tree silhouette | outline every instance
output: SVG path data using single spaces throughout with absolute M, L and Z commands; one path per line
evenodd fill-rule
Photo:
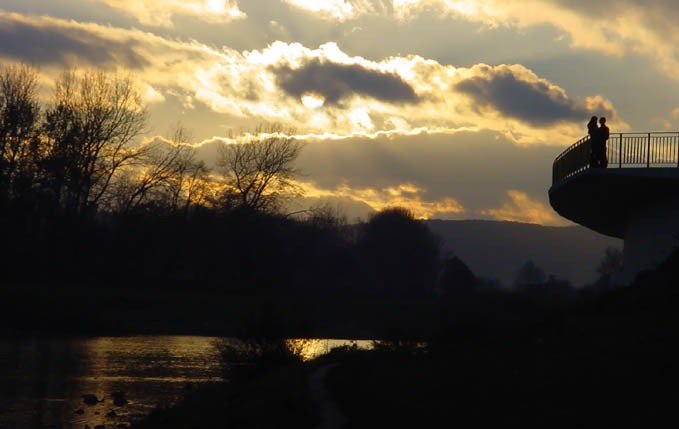
M 142 150 L 130 145 L 144 130 L 146 122 L 146 112 L 130 78 L 96 72 L 79 73 L 67 70 L 58 80 L 55 87 L 53 105 L 47 110 L 44 131 L 47 141 L 47 162 L 52 194 L 62 209 L 78 216 L 93 215 L 99 205 L 111 196 L 109 192 L 116 175 L 122 168 L 141 156 Z
M 162 140 L 155 140 L 142 148 L 139 159 L 139 164 L 127 169 L 124 175 L 118 178 L 115 184 L 116 189 L 112 207 L 116 211 L 125 213 L 136 210 L 146 205 L 150 205 L 174 212 L 182 211 L 185 215 L 192 205 L 203 202 L 207 187 L 207 176 L 208 170 L 204 162 L 196 160 L 195 149 L 187 143 L 188 133 L 180 124 L 175 130 L 170 141 Z
M 478 282 L 476 277 L 468 266 L 462 260 L 455 256 L 449 258 L 444 262 L 441 274 L 438 281 L 438 287 L 439 291 L 445 294 L 463 294 L 472 292 L 476 287 Z
M 544 283 L 546 279 L 544 271 L 539 267 L 531 260 L 529 260 L 520 268 L 518 272 L 514 284 L 515 288 L 519 288 L 519 289 Z
M 35 190 L 35 184 L 38 178 L 39 144 L 40 108 L 37 98 L 36 91 L 37 85 L 36 72 L 27 65 L 6 67 L 0 76 L 0 207 L 25 199 Z
M 375 214 L 363 225 L 358 244 L 362 261 L 368 278 L 373 280 L 378 291 L 386 293 L 419 293 L 430 291 L 433 287 L 436 275 L 440 245 L 440 239 L 432 233 L 424 223 L 415 219 L 412 213 L 403 207 L 385 209 Z
M 596 271 L 600 276 L 596 283 L 596 287 L 606 289 L 612 285 L 613 277 L 615 274 L 620 272 L 623 268 L 623 254 L 621 250 L 614 247 L 610 246 L 605 249 L 604 255 L 597 266 Z
M 596 269 L 597 273 L 603 276 L 610 276 L 622 270 L 623 262 L 623 255 L 621 250 L 617 248 L 609 246 L 605 250 L 605 252 Z
M 293 178 L 298 173 L 293 164 L 302 149 L 300 142 L 290 136 L 294 130 L 284 129 L 280 124 L 268 125 L 259 125 L 251 135 L 241 137 L 237 143 L 223 146 L 220 150 L 217 164 L 220 171 L 226 179 L 227 187 L 225 194 L 225 202 L 240 207 L 260 211 L 275 211 L 278 207 L 281 196 L 294 190 Z

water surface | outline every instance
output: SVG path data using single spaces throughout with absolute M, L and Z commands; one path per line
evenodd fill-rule
M 172 405 L 197 386 L 223 381 L 223 366 L 218 348 L 220 343 L 234 340 L 224 338 L 181 336 L 137 336 L 133 337 L 107 337 L 66 339 L 0 340 L 0 429 L 74 428 L 121 428 L 146 415 L 156 407 Z M 326 352 L 335 346 L 355 342 L 344 340 L 308 340 L 303 343 L 302 352 L 307 359 Z M 123 405 L 113 403 L 113 392 L 122 392 L 127 403 Z M 94 395 L 99 402 L 89 405 L 82 395 Z M 359 342 L 359 346 L 366 347 L 368 342 Z

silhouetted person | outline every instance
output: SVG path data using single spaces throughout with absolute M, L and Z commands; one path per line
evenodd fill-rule
M 598 119 L 597 116 L 592 116 L 590 120 L 587 124 L 588 133 L 590 137 L 590 167 L 596 167 L 598 163 L 597 160 L 597 154 L 596 150 L 597 142 L 599 135 L 599 130 L 597 122 Z
M 598 132 L 599 136 L 599 147 L 600 153 L 598 157 L 600 167 L 606 168 L 608 163 L 606 147 L 606 143 L 609 138 L 610 133 L 609 129 L 606 125 L 606 118 L 602 116 L 599 120 L 599 124 L 600 124 Z

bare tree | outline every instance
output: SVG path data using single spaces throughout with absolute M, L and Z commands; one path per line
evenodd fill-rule
M 333 205 L 327 202 L 320 203 L 304 211 L 306 215 L 306 221 L 314 227 L 320 230 L 345 231 L 347 230 L 348 222 L 346 215 L 339 205 Z
M 36 94 L 37 82 L 36 71 L 27 65 L 6 67 L 0 75 L 0 203 L 18 199 L 32 190 L 37 173 L 37 163 L 40 150 L 38 136 L 40 116 L 40 108 Z
M 153 202 L 165 202 L 167 188 L 176 168 L 176 163 L 180 153 L 179 148 L 171 144 L 160 141 L 153 141 L 143 147 L 138 158 L 119 174 L 112 186 L 113 191 L 110 196 L 110 206 L 114 211 L 125 212 L 136 210 L 141 206 Z
M 279 124 L 266 126 L 258 126 L 251 136 L 242 137 L 237 143 L 226 145 L 221 148 L 217 164 L 220 173 L 226 178 L 227 188 L 227 200 L 232 196 L 237 206 L 260 211 L 272 211 L 278 208 L 281 196 L 286 193 L 292 193 L 295 189 L 293 178 L 299 173 L 294 166 L 294 162 L 300 153 L 302 146 L 299 141 L 290 136 L 295 130 L 285 129 Z
M 46 112 L 45 131 L 49 147 L 49 167 L 52 178 L 52 190 L 58 203 L 68 212 L 81 215 L 93 212 L 109 190 L 116 173 L 143 153 L 142 149 L 132 147 L 132 142 L 144 131 L 147 115 L 131 78 L 99 72 L 88 72 L 80 74 L 73 71 L 66 71 L 56 83 L 53 106 Z
M 142 155 L 135 164 L 128 168 L 125 175 L 120 177 L 116 184 L 117 189 L 114 206 L 117 211 L 127 212 L 136 209 L 145 204 L 153 203 L 173 211 L 182 211 L 187 212 L 192 205 L 202 203 L 203 199 L 203 192 L 207 185 L 207 168 L 203 162 L 196 160 L 195 149 L 187 143 L 188 137 L 188 131 L 179 124 L 173 133 L 171 140 L 156 140 L 144 146 Z
M 191 207 L 205 204 L 210 188 L 208 175 L 210 171 L 204 161 L 196 159 L 196 152 L 194 148 L 183 143 L 190 141 L 190 133 L 179 123 L 174 131 L 172 139 L 177 148 L 182 147 L 184 148 L 177 158 L 174 174 L 169 184 L 169 197 L 170 207 L 176 211 L 183 211 L 186 215 Z

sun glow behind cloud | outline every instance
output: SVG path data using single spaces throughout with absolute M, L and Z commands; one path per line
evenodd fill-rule
M 495 219 L 511 221 L 560 226 L 566 225 L 569 223 L 559 216 L 549 207 L 539 201 L 532 198 L 524 192 L 517 190 L 507 190 L 507 196 L 509 199 L 501 207 L 483 210 L 482 214 L 487 215 Z
M 249 118 L 284 123 L 310 134 L 351 135 L 357 133 L 411 133 L 415 130 L 437 130 L 450 133 L 471 127 L 496 131 L 518 144 L 542 143 L 564 145 L 578 139 L 582 133 L 582 120 L 590 115 L 590 109 L 606 112 L 611 126 L 623 130 L 626 125 L 617 115 L 612 104 L 598 94 L 582 99 L 568 97 L 566 91 L 519 64 L 489 66 L 484 64 L 467 67 L 455 67 L 416 55 L 388 57 L 378 61 L 347 54 L 334 41 L 310 49 L 298 43 L 275 42 L 262 49 L 241 52 L 225 47 L 218 49 L 193 41 L 189 42 L 168 39 L 146 32 L 79 23 L 44 17 L 28 17 L 0 12 L 0 25 L 4 20 L 9 25 L 20 22 L 24 33 L 33 32 L 41 37 L 67 37 L 74 52 L 63 52 L 58 60 L 65 64 L 88 60 L 104 68 L 129 63 L 143 85 L 153 88 L 151 100 L 160 100 L 170 94 L 178 94 L 187 101 L 187 108 L 199 103 L 216 113 L 237 118 Z M 107 54 L 87 48 L 94 39 Z M 539 108 L 531 109 L 530 99 L 541 101 Z
M 236 20 L 245 18 L 245 14 L 239 9 L 235 0 L 88 0 L 96 2 L 101 2 L 132 16 L 143 25 L 162 27 L 173 27 L 173 16 L 192 16 L 210 23 L 224 24 Z
M 326 0 L 322 1 L 314 0 L 283 0 L 286 2 L 294 6 L 310 12 L 319 14 L 328 19 L 335 19 L 341 21 L 354 18 L 356 16 L 365 12 L 360 7 L 356 7 L 349 2 L 344 0 Z
M 426 200 L 424 196 L 425 190 L 411 183 L 406 183 L 380 188 L 353 188 L 347 185 L 341 185 L 333 189 L 322 189 L 310 182 L 300 182 L 300 186 L 304 191 L 304 195 L 310 198 L 326 198 L 347 199 L 362 203 L 377 211 L 392 207 L 402 207 L 411 211 L 415 217 L 422 219 L 435 218 L 447 218 L 465 213 L 465 209 L 459 202 L 452 198 L 448 197 L 436 200 Z

